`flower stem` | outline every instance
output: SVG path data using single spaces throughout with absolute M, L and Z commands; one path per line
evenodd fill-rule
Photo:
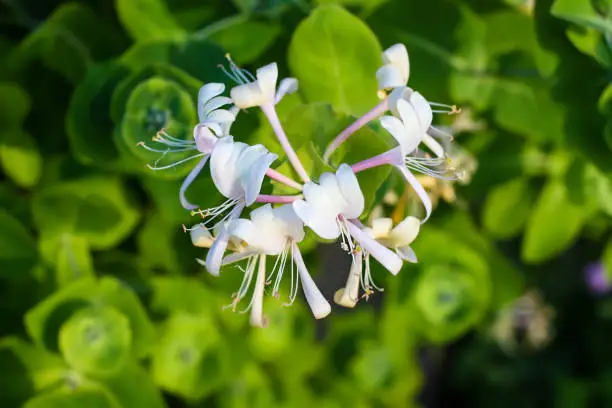
M 341 132 L 328 146 L 323 156 L 324 162 L 328 162 L 329 158 L 338 147 L 355 132 L 371 121 L 382 115 L 386 111 L 388 110 L 388 98 L 385 98 L 377 105 L 355 121 Z
M 295 189 L 301 191 L 303 186 L 299 183 L 277 171 L 273 169 L 269 168 L 266 172 L 267 176 L 272 179 Z
M 283 129 L 279 119 L 274 104 L 263 104 L 261 108 L 271 125 L 278 139 L 290 162 L 300 177 L 305 182 L 309 182 L 310 179 L 305 169 L 299 159 L 295 151 L 291 145 Z
M 263 203 L 291 203 L 297 200 L 302 198 L 302 195 L 285 196 L 281 195 L 263 195 L 259 194 L 256 199 L 256 202 Z
M 352 165 L 351 168 L 356 173 L 375 167 L 387 164 L 395 165 L 399 164 L 403 165 L 403 157 L 401 152 L 401 148 L 399 146 L 380 154 Z

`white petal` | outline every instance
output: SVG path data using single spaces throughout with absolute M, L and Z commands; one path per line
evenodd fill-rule
M 278 69 L 276 63 L 272 63 L 258 69 L 256 73 L 257 78 L 257 82 L 262 92 L 263 97 L 265 101 L 264 103 L 274 102 L 275 99 L 276 85 L 278 77 Z
M 214 238 L 210 230 L 205 227 L 204 224 L 198 224 L 190 228 L 190 234 L 191 240 L 193 245 L 197 247 L 210 248 L 214 242 Z
M 346 203 L 346 205 L 342 213 L 347 219 L 358 218 L 363 213 L 365 204 L 364 197 L 355 174 L 349 165 L 345 164 L 341 164 L 335 173 L 340 191 Z
M 263 299 L 265 283 L 265 275 L 266 259 L 265 255 L 261 255 L 253 294 L 253 298 L 250 317 L 250 324 L 253 326 L 262 328 L 267 326 L 267 321 L 263 314 Z
M 354 257 L 349 273 L 345 287 L 335 292 L 334 297 L 334 302 L 339 305 L 350 308 L 353 308 L 357 303 L 359 299 L 359 289 L 363 266 L 362 261 L 362 253 L 358 252 Z
M 201 122 L 205 121 L 206 117 L 206 113 L 204 109 L 205 104 L 211 99 L 220 94 L 225 90 L 225 85 L 221 83 L 208 83 L 200 88 L 198 95 L 198 109 L 199 121 Z
M 411 95 L 414 91 L 408 87 L 395 87 L 388 97 L 388 103 L 389 109 L 395 116 L 399 116 L 399 113 L 397 109 L 397 102 L 400 100 L 409 100 Z
M 281 220 L 285 224 L 287 232 L 287 236 L 297 243 L 301 242 L 304 238 L 305 235 L 303 222 L 297 215 L 294 210 L 292 204 L 285 204 L 281 206 L 274 209 L 275 217 Z
M 265 174 L 271 164 L 278 156 L 267 151 L 263 145 L 248 146 L 249 147 L 243 151 L 239 158 L 238 165 L 239 166 L 238 173 L 239 180 L 241 187 L 244 191 L 244 195 L 247 207 L 254 203 L 261 190 Z
M 404 247 L 396 248 L 396 253 L 404 260 L 411 263 L 418 263 L 418 261 L 417 257 L 415 253 L 410 246 L 406 246 Z
M 407 132 L 401 120 L 393 116 L 386 116 L 382 116 L 379 120 L 384 129 L 392 135 L 402 149 L 402 151 L 405 151 L 404 145 L 405 146 L 409 147 L 410 143 L 409 135 Z
M 400 69 L 395 66 L 389 64 L 383 66 L 377 70 L 376 75 L 378 82 L 378 90 L 401 87 L 405 86 L 406 82 L 402 73 Z
M 219 96 L 213 98 L 204 104 L 203 108 L 203 112 L 205 116 L 205 120 L 209 120 L 210 115 L 213 111 L 217 110 L 223 106 L 233 103 L 232 99 L 228 97 L 223 96 Z
M 324 239 L 334 239 L 340 236 L 340 231 L 336 219 L 333 215 L 325 213 L 321 213 L 317 208 L 310 205 L 304 200 L 297 200 L 291 204 L 295 212 L 302 221 L 318 235 Z
M 221 123 L 225 123 L 232 122 L 235 120 L 235 115 L 231 112 L 228 110 L 222 109 L 218 109 L 209 114 L 207 122 Z
M 390 218 L 377 218 L 372 221 L 371 226 L 372 231 L 374 239 L 384 238 L 388 237 L 390 233 L 393 228 L 393 220 Z
M 419 122 L 421 125 L 421 130 L 423 134 L 428 130 L 431 125 L 433 118 L 433 113 L 431 107 L 425 98 L 418 92 L 413 92 L 409 100 L 410 103 L 414 109 L 418 117 Z
M 420 228 L 420 220 L 417 218 L 412 216 L 408 216 L 393 229 L 389 235 L 387 239 L 393 243 L 395 247 L 402 247 L 410 245 L 414 241 L 418 235 Z
M 421 200 L 425 208 L 426 212 L 426 216 L 420 223 L 425 223 L 431 215 L 432 209 L 432 202 L 424 188 L 412 173 L 402 165 L 396 165 L 395 167 L 400 171 L 406 180 L 412 187 L 415 191 Z
M 211 153 L 215 145 L 218 140 L 217 136 L 216 136 L 207 125 L 199 124 L 194 127 L 194 140 L 197 148 L 199 152 L 206 153 Z
M 311 310 L 316 319 L 321 319 L 327 316 L 331 311 L 331 307 L 329 303 L 322 294 L 309 274 L 302 257 L 297 244 L 293 243 L 293 258 L 298 270 L 304 294 Z
M 190 172 L 181 185 L 179 192 L 179 200 L 183 208 L 189 210 L 193 210 L 199 207 L 198 206 L 190 203 L 187 199 L 185 195 L 187 189 L 191 184 L 197 177 L 204 167 L 207 161 L 208 161 L 209 155 L 205 155 L 198 163 Z
M 231 89 L 230 95 L 234 103 L 238 108 L 243 109 L 261 105 L 265 102 L 265 98 L 263 93 L 259 86 L 256 82 L 251 82 L 243 85 L 239 85 Z
M 205 265 L 209 273 L 215 276 L 219 276 L 220 269 L 223 257 L 228 245 L 230 236 L 226 227 L 222 227 L 219 232 L 215 240 L 207 254 Z
M 257 254 L 259 254 L 257 250 L 253 249 L 249 249 L 239 252 L 235 252 L 223 258 L 222 263 L 223 266 L 243 260 Z
M 438 158 L 444 157 L 444 150 L 443 148 L 438 141 L 436 141 L 433 137 L 426 133 L 423 137 L 423 142 Z
M 290 94 L 296 92 L 298 89 L 298 79 L 290 77 L 288 78 L 284 78 L 280 83 L 276 92 L 275 99 L 275 104 L 278 104 L 286 94 Z
M 210 165 L 212 179 L 219 192 L 228 198 L 238 198 L 243 196 L 243 191 L 238 178 L 238 159 L 243 151 L 249 146 L 240 142 L 234 142 L 232 137 L 224 137 L 217 142 L 211 154 Z
M 402 149 L 405 155 L 413 152 L 417 148 L 423 137 L 424 133 L 421 129 L 421 127 L 417 112 L 411 104 L 404 100 L 399 100 L 397 103 L 397 108 L 404 126 L 407 137 L 403 146 L 402 144 Z
M 383 53 L 382 57 L 383 63 L 387 64 L 391 64 L 398 69 L 402 76 L 403 82 L 400 86 L 404 86 L 408 83 L 410 69 L 408 52 L 406 48 L 403 44 L 399 43 L 386 49 Z
M 376 241 L 365 233 L 351 222 L 346 223 L 350 233 L 356 241 L 360 244 L 362 248 L 376 259 L 379 263 L 393 274 L 396 275 L 400 270 L 402 266 L 402 261 L 400 257 L 393 252 Z

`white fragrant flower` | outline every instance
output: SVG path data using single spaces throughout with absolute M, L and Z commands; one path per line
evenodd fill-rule
M 272 63 L 260 68 L 256 72 L 256 77 L 247 71 L 238 67 L 230 60 L 230 72 L 226 71 L 227 75 L 239 85 L 231 89 L 230 94 L 234 104 L 239 108 L 244 109 L 257 106 L 275 105 L 287 94 L 296 92 L 298 88 L 298 81 L 294 78 L 286 78 L 281 81 L 277 90 L 278 70 L 277 63 Z
M 420 229 L 420 219 L 410 216 L 394 227 L 392 218 L 378 218 L 373 220 L 371 228 L 363 228 L 364 232 L 386 247 L 394 250 L 399 257 L 405 261 L 412 263 L 417 263 L 417 258 L 410 245 L 416 238 Z M 338 290 L 334 296 L 334 301 L 338 304 L 345 307 L 354 307 L 357 303 L 359 299 L 359 286 L 363 289 L 366 298 L 374 292 L 374 290 L 383 291 L 374 282 L 371 275 L 369 253 L 365 250 L 359 252 L 353 259 L 345 287 Z
M 255 282 L 251 300 L 245 311 L 251 310 L 251 322 L 253 326 L 263 327 L 266 323 L 263 313 L 263 300 L 265 286 L 273 284 L 272 295 L 279 297 L 279 288 L 288 262 L 290 263 L 291 283 L 288 305 L 293 303 L 297 295 L 300 281 L 307 301 L 315 318 L 320 319 L 325 317 L 331 312 L 331 307 L 318 288 L 309 274 L 297 244 L 302 241 L 304 237 L 303 223 L 296 215 L 291 205 L 285 205 L 273 209 L 269 203 L 251 212 L 250 220 L 244 219 L 233 220 L 228 226 L 230 236 L 244 242 L 246 246 L 243 251 L 225 257 L 222 263 L 227 264 L 247 258 L 247 264 L 244 270 L 244 276 L 241 286 L 235 294 L 231 307 L 235 309 L 238 304 L 248 293 L 255 274 Z M 266 262 L 269 255 L 277 257 L 271 272 L 266 275 Z
M 397 255 L 377 242 L 366 233 L 359 228 L 358 218 L 364 210 L 364 197 L 354 173 L 350 166 L 342 163 L 335 174 L 329 173 L 322 174 L 318 184 L 311 182 L 305 184 L 303 190 L 304 199 L 293 201 L 293 207 L 298 217 L 320 237 L 326 239 L 334 239 L 342 237 L 342 247 L 353 255 L 358 251 L 357 244 L 372 255 L 376 259 L 387 269 L 395 275 L 401 269 L 402 261 Z
M 184 180 L 179 191 L 179 198 L 182 205 L 185 209 L 192 210 L 198 207 L 187 200 L 185 196 L 186 190 L 196 178 L 205 166 L 216 143 L 219 138 L 229 135 L 230 128 L 236 117 L 237 108 L 233 107 L 228 110 L 221 108 L 232 103 L 231 98 L 219 96 L 225 89 L 225 85 L 220 83 L 210 83 L 201 87 L 198 96 L 198 114 L 200 123 L 193 128 L 193 140 L 184 140 L 175 138 L 162 129 L 152 140 L 167 147 L 163 149 L 152 148 L 142 142 L 138 144 L 149 151 L 162 154 L 160 159 L 171 153 L 182 153 L 194 151 L 193 155 L 166 166 L 148 166 L 153 170 L 164 170 L 197 158 L 201 159 Z
M 215 145 L 210 157 L 210 167 L 212 179 L 217 189 L 227 200 L 218 207 L 197 211 L 205 220 L 203 224 L 207 225 L 213 221 L 220 226 L 220 231 L 207 255 L 205 265 L 208 271 L 214 275 L 218 275 L 223 255 L 227 247 L 230 236 L 224 223 L 238 218 L 244 208 L 254 203 L 261 189 L 264 177 L 272 162 L 278 157 L 274 154 L 269 153 L 263 145 L 250 146 L 244 143 L 234 141 L 230 135 L 220 139 Z
M 407 85 L 409 79 L 410 69 L 409 59 L 407 50 L 403 44 L 395 44 L 384 51 L 382 55 L 383 65 L 376 73 L 376 76 L 378 80 L 378 89 L 382 90 L 391 88 L 404 87 Z

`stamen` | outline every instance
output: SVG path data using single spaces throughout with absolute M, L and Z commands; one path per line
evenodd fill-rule
M 406 156 L 405 161 L 406 167 L 411 170 L 440 179 L 449 181 L 453 181 L 461 179 L 462 171 L 458 171 L 454 168 L 446 165 L 450 164 L 450 158 L 436 158 L 418 157 Z
M 197 214 L 201 216 L 205 220 L 202 224 L 208 227 L 208 223 L 209 224 L 223 214 L 223 217 L 215 223 L 215 226 L 220 223 L 224 222 L 232 214 L 227 211 L 233 208 L 243 200 L 241 199 L 230 198 L 218 206 L 209 208 L 204 210 L 200 209 L 191 211 L 191 215 L 193 216 Z M 215 227 L 210 227 L 212 230 Z
M 156 167 L 158 162 L 161 158 L 156 161 L 153 166 L 147 164 L 147 167 L 152 170 L 163 170 L 174 167 L 194 159 L 202 157 L 207 154 L 205 153 L 200 153 L 174 163 L 164 166 L 160 167 Z
M 429 102 L 429 106 L 442 108 L 444 109 L 433 109 L 432 112 L 435 113 L 445 113 L 449 115 L 451 115 L 458 114 L 462 112 L 462 109 L 457 107 L 456 105 L 452 105 L 444 104 L 433 102 Z

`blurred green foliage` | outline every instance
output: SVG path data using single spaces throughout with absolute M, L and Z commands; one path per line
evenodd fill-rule
M 541 288 L 559 308 L 560 334 L 570 335 L 567 321 L 581 320 L 580 314 L 563 315 L 563 301 L 585 295 L 580 276 L 585 263 L 601 258 L 612 273 L 612 4 L 607 0 L 208 0 L 23 1 L 1 0 L 0 7 L 0 306 L 3 318 L 0 327 L 0 405 L 10 408 L 101 407 L 363 407 L 433 405 L 423 386 L 440 380 L 431 370 L 440 365 L 442 350 L 450 350 L 451 369 L 443 371 L 443 389 L 460 396 L 472 406 L 529 406 L 535 402 L 562 407 L 612 404 L 611 380 L 609 369 L 572 370 L 561 345 L 553 347 L 542 367 L 556 367 L 545 400 L 537 393 L 513 393 L 525 379 L 540 378 L 527 359 L 494 363 L 502 352 L 486 334 L 498 315 L 528 287 Z M 320 157 L 326 145 L 350 120 L 376 104 L 376 75 L 381 50 L 397 42 L 405 43 L 411 56 L 411 86 L 432 100 L 459 104 L 465 112 L 454 121 L 443 119 L 479 165 L 469 184 L 456 186 L 457 204 L 441 203 L 413 246 L 421 262 L 408 266 L 393 280 L 375 265 L 374 276 L 384 282 L 385 292 L 349 311 L 335 309 L 324 322 L 314 322 L 300 301 L 288 309 L 271 300 L 266 306 L 270 328 L 250 330 L 244 315 L 222 311 L 240 277 L 230 269 L 216 279 L 208 276 L 194 260 L 197 256 L 180 224 L 196 222 L 177 202 L 180 179 L 190 170 L 190 163 L 164 171 L 154 172 L 143 166 L 159 158 L 137 147 L 165 126 L 178 138 L 189 139 L 196 120 L 197 89 L 206 82 L 230 82 L 218 68 L 227 53 L 250 70 L 276 60 L 282 72 L 299 78 L 301 91 L 284 99 L 278 111 L 293 144 L 312 175 L 328 170 Z M 305 250 L 309 267 L 329 299 L 346 277 L 341 253 L 331 254 L 311 239 Z M 375 124 L 359 132 L 331 158 L 334 164 L 357 161 L 387 149 L 389 141 Z M 280 154 L 267 124 L 254 109 L 237 122 L 232 133 L 243 142 L 263 144 Z M 387 168 L 358 175 L 370 210 L 391 190 L 405 197 Z M 189 201 L 212 205 L 222 200 L 206 174 L 189 190 Z M 594 323 L 607 327 L 593 336 L 609 333 L 610 307 L 602 303 Z M 156 164 L 162 166 L 182 158 L 170 155 Z M 446 347 L 463 337 L 458 353 Z M 280 185 L 266 184 L 263 189 L 283 193 Z M 482 391 L 483 371 L 491 375 Z M 291 172 L 286 162 L 278 169 Z M 581 380 L 593 377 L 595 386 Z

